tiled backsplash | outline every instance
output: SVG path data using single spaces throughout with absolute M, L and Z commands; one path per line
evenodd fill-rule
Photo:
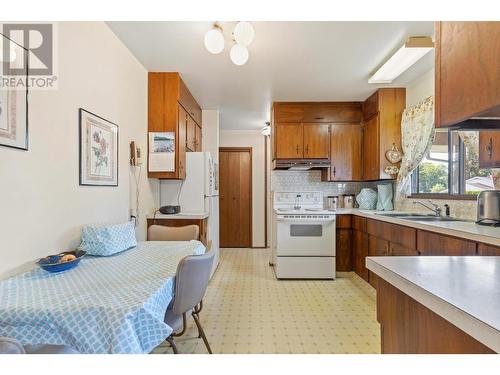
M 370 187 L 376 189 L 376 183 L 372 182 L 321 182 L 321 171 L 315 170 L 309 171 L 273 171 L 271 175 L 271 191 L 321 191 L 325 195 L 333 195 L 358 194 L 361 189 L 365 187 Z
M 271 191 L 321 191 L 325 195 L 331 195 L 358 194 L 363 187 L 371 188 L 377 191 L 377 185 L 381 183 L 387 183 L 387 181 L 381 182 L 325 182 L 321 182 L 321 172 L 316 170 L 310 171 L 273 171 L 271 174 Z M 455 217 L 474 220 L 476 216 L 476 201 L 450 200 L 432 200 L 442 207 L 444 212 L 444 204 L 449 204 L 452 217 Z M 411 199 L 404 196 L 394 198 L 395 210 L 424 213 L 431 213 L 420 205 L 414 205 L 412 201 L 420 199 Z M 394 183 L 392 191 L 396 191 L 396 187 Z

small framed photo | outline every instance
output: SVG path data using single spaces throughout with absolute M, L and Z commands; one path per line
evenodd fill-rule
M 118 186 L 118 125 L 111 122 L 84 109 L 79 108 L 79 153 L 80 173 L 79 184 L 85 186 Z

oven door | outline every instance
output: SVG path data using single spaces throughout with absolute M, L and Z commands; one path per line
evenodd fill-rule
M 292 219 L 278 219 L 277 224 L 277 247 L 276 252 L 278 256 L 335 256 L 335 220 L 322 220 Z

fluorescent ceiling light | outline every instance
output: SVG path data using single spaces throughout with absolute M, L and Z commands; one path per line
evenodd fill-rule
M 410 37 L 404 45 L 391 57 L 386 61 L 368 81 L 368 83 L 390 83 L 435 47 L 431 37 Z

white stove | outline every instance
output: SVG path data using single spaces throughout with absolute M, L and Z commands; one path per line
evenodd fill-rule
M 323 196 L 321 192 L 275 192 L 273 198 L 274 215 L 273 219 L 272 254 L 272 263 L 275 267 L 277 278 L 324 279 L 335 279 L 335 212 L 323 210 Z

